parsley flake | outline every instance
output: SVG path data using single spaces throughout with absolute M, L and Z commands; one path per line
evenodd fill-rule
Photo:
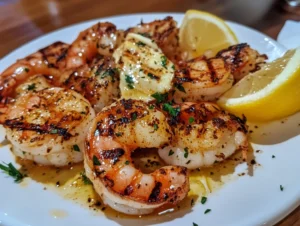
M 118 132 L 114 134 L 118 137 L 119 137 L 123 135 L 123 133 L 122 132 Z
M 158 125 L 156 124 L 153 125 L 155 131 L 159 130 L 158 129 Z
M 189 123 L 191 124 L 196 120 L 192 117 L 189 118 Z
M 77 152 L 80 152 L 80 149 L 78 145 L 76 144 L 74 145 L 73 146 L 73 150 Z
M 201 204 L 205 204 L 207 200 L 207 197 L 203 196 L 202 196 L 201 200 Z
M 171 149 L 169 152 L 168 156 L 170 156 L 174 154 L 174 151 Z
M 16 180 L 13 180 L 17 183 L 21 182 L 24 177 L 24 175 L 17 170 L 13 165 L 12 163 L 6 164 L 5 162 L 4 164 L 0 164 L 0 169 L 10 176 L 14 178 Z
M 127 87 L 130 89 L 134 89 L 134 85 L 133 87 L 134 82 L 133 78 L 129 75 L 125 75 L 125 80 L 127 84 Z
M 131 117 L 132 121 L 136 120 L 137 118 L 137 113 L 135 112 L 133 113 L 132 113 Z
M 93 158 L 93 164 L 96 166 L 100 166 L 101 164 L 98 158 L 94 155 Z
M 184 158 L 187 158 L 189 154 L 188 152 L 188 148 L 186 146 L 184 149 Z
M 281 184 L 280 186 L 280 190 L 283 191 L 284 189 L 284 188 Z
M 166 101 L 167 97 L 168 97 L 168 93 L 162 94 L 157 92 L 151 95 L 151 96 L 156 99 L 156 101 L 158 104 L 163 102 Z
M 27 89 L 28 91 L 33 90 L 35 90 L 36 86 L 34 82 L 33 84 L 28 85 Z
M 50 129 L 50 134 L 57 134 L 58 132 L 58 130 L 56 129 L 52 129 L 51 131 Z
M 158 79 L 156 78 L 158 77 L 153 74 L 149 72 L 147 75 L 149 78 L 154 79 Z
M 174 108 L 168 103 L 164 103 L 163 106 L 163 110 L 167 112 L 172 116 L 175 117 L 179 114 L 180 110 L 180 108 L 178 107 Z
M 85 172 L 81 172 L 82 181 L 83 181 L 85 185 L 91 185 L 92 183 L 90 179 L 86 176 Z
M 193 226 L 197 226 L 199 225 L 193 222 Z
M 186 93 L 185 88 L 181 85 L 183 84 L 176 84 L 175 87 L 176 88 L 180 91 L 184 93 Z
M 166 70 L 167 68 L 167 60 L 166 56 L 161 56 L 161 64 Z
M 135 44 L 138 46 L 145 46 L 146 44 L 140 41 L 139 41 Z
M 211 213 L 211 209 L 206 209 L 204 213 L 205 214 L 209 213 L 210 211 Z
M 29 69 L 28 68 L 24 68 L 24 71 L 28 73 L 29 71 Z
M 125 165 L 129 165 L 130 163 L 129 159 L 128 161 L 127 159 L 125 162 Z
M 150 105 L 149 108 L 150 110 L 154 109 L 154 105 Z

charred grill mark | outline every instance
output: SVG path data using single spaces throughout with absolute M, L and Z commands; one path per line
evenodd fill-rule
M 245 133 L 249 132 L 248 131 L 246 124 L 246 119 L 245 117 L 242 119 L 230 113 L 229 112 L 230 119 L 238 123 L 239 127 L 240 125 L 239 130 L 240 130 Z
M 132 99 L 128 99 L 128 100 L 123 99 L 120 101 L 123 106 L 124 106 L 125 110 L 131 110 L 132 109 L 133 101 Z
M 165 169 L 161 168 L 160 167 L 159 172 L 160 174 L 165 175 L 167 174 Z
M 102 152 L 102 156 L 104 159 L 108 159 L 112 160 L 112 164 L 116 164 L 119 160 L 119 158 L 125 154 L 125 151 L 124 150 L 120 148 L 115 148 L 117 149 L 110 150 L 106 150 Z
M 159 197 L 161 186 L 162 188 L 162 183 L 160 182 L 156 182 L 155 186 L 152 191 L 149 197 L 148 202 L 152 203 L 155 202 L 159 201 Z
M 210 74 L 210 78 L 213 83 L 217 84 L 219 82 L 219 78 L 216 76 L 216 72 L 214 66 L 212 64 L 212 60 L 214 59 L 211 59 L 207 61 L 207 64 L 209 71 L 208 73 Z
M 104 176 L 103 179 L 106 185 L 106 186 L 111 187 L 115 186 L 114 185 L 114 180 L 109 178 L 108 176 Z M 100 174 L 102 174 L 101 172 Z
M 20 119 L 13 119 L 11 120 L 6 120 L 4 124 L 6 126 L 12 129 L 17 129 L 23 131 L 29 130 L 30 131 L 35 131 L 42 134 L 56 134 L 63 137 L 64 140 L 69 140 L 72 136 L 73 135 L 69 133 L 67 129 L 59 127 L 55 125 L 51 124 L 46 124 L 42 125 L 27 123 L 21 122 Z
M 226 127 L 226 123 L 223 119 L 219 118 L 213 118 L 212 121 L 213 125 L 218 128 L 222 128 Z
M 124 195 L 130 195 L 134 190 L 133 186 L 132 185 L 128 185 L 125 189 L 124 191 Z
M 66 48 L 66 49 L 62 51 L 62 52 L 57 58 L 57 62 L 61 61 L 66 58 L 67 52 L 68 52 L 68 48 Z
M 234 55 L 233 59 L 234 57 L 235 59 L 244 48 L 248 47 L 250 46 L 246 43 L 241 43 L 236 45 L 231 46 L 226 49 L 219 51 L 216 56 L 218 58 L 222 58 L 224 57 L 223 54 L 230 51 L 233 51 Z
M 187 168 L 185 167 L 181 167 L 181 170 L 179 174 L 181 174 L 185 176 L 187 175 Z
M 65 58 L 68 48 L 68 46 L 69 45 L 59 41 L 52 44 L 51 45 L 41 49 L 37 52 L 41 53 L 42 57 L 42 59 L 46 62 L 47 62 L 49 68 L 58 68 L 58 67 L 57 63 Z

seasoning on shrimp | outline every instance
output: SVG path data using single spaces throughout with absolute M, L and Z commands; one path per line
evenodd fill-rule
M 158 207 L 168 203 L 175 204 L 182 200 L 187 194 L 189 187 L 189 181 L 186 168 L 178 166 L 165 166 L 149 174 L 144 174 L 133 165 L 130 154 L 138 148 L 160 148 L 166 146 L 172 139 L 172 132 L 164 114 L 156 107 L 149 109 L 148 104 L 142 101 L 121 99 L 101 111 L 94 120 L 88 134 L 84 158 L 86 174 L 93 183 L 95 189 L 105 203 L 115 210 L 125 213 L 135 215 L 148 214 Z M 152 129 L 155 124 L 159 125 L 156 129 Z

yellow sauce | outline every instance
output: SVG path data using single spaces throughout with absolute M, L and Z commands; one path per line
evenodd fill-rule
M 63 218 L 67 216 L 68 216 L 67 212 L 63 210 L 58 209 L 54 209 L 50 211 L 50 215 L 54 217 L 52 218 L 60 219 L 58 218 Z
M 192 206 L 200 202 L 202 196 L 206 196 L 211 193 L 221 188 L 223 184 L 233 179 L 238 178 L 233 176 L 233 172 L 235 171 L 235 167 L 243 162 L 242 153 L 238 152 L 222 163 L 218 163 L 211 167 L 199 170 L 190 171 L 190 191 L 187 198 L 179 204 L 175 206 L 169 205 L 158 209 L 152 214 L 145 216 L 129 216 L 118 212 L 104 205 L 99 197 L 90 184 L 85 184 L 82 175 L 84 171 L 83 164 L 78 164 L 62 168 L 58 168 L 46 166 L 39 166 L 30 161 L 17 159 L 17 162 L 22 166 L 20 171 L 24 173 L 30 178 L 36 182 L 44 184 L 44 190 L 53 190 L 68 200 L 72 200 L 78 204 L 91 209 L 96 214 L 104 214 L 109 218 L 141 218 L 153 221 L 155 223 L 162 222 L 177 216 L 180 209 L 180 215 L 191 211 Z M 145 174 L 163 166 L 164 164 L 157 154 L 156 150 L 139 150 L 134 154 L 133 159 L 136 166 L 141 169 Z M 58 218 L 67 216 L 67 213 L 62 210 L 51 210 L 50 213 L 53 217 Z M 249 161 L 253 159 L 253 150 L 251 149 L 248 157 Z M 20 184 L 28 184 L 28 178 Z M 251 173 L 251 170 L 247 170 Z

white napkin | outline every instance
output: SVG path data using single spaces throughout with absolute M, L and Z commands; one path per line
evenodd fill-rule
M 277 40 L 280 44 L 284 45 L 287 49 L 290 49 L 300 47 L 300 22 L 295 21 L 287 20 L 285 24 L 279 34 L 277 38 Z

